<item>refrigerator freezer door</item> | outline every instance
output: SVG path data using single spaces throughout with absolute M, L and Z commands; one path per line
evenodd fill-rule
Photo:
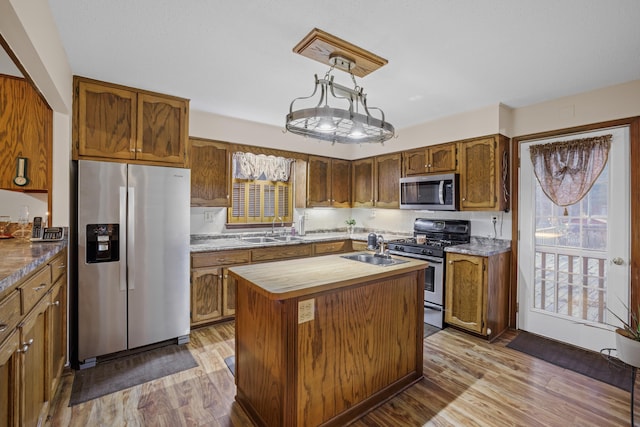
M 125 237 L 126 229 L 126 165 L 108 162 L 78 161 L 78 292 L 77 296 L 78 314 L 78 358 L 80 362 L 101 355 L 121 351 L 127 349 L 127 322 L 126 259 Z M 118 261 L 87 263 L 86 237 L 88 224 L 119 224 L 119 239 L 121 243 Z
M 190 327 L 189 316 L 189 254 L 190 214 L 190 169 L 135 165 L 129 165 L 128 248 L 128 339 L 129 349 L 189 334 Z

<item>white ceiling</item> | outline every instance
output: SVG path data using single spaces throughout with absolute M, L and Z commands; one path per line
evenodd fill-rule
M 515 108 L 640 78 L 640 0 L 313 0 L 187 0 L 48 0 L 74 74 L 188 98 L 194 109 L 283 127 L 291 99 L 311 94 L 314 74 L 324 75 L 329 67 L 291 52 L 293 48 L 314 26 L 388 59 L 389 64 L 356 82 L 367 92 L 369 105 L 381 107 L 392 124 L 399 129 L 438 118 L 501 103 Z M 337 71 L 336 82 L 352 86 L 348 75 Z

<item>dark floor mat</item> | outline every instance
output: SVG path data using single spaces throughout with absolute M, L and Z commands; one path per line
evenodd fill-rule
M 156 379 L 198 366 L 195 360 L 186 346 L 174 344 L 115 359 L 100 363 L 89 369 L 75 371 L 73 385 L 69 405 L 71 406 Z
M 546 361 L 553 364 L 579 373 L 627 391 L 631 391 L 632 381 L 632 368 L 620 362 L 613 363 L 599 353 L 579 348 L 523 331 L 522 331 L 506 346 L 508 347 Z

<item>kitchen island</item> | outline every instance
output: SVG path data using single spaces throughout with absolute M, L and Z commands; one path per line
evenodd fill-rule
M 234 267 L 228 270 L 237 284 L 236 329 L 236 399 L 258 426 L 346 425 L 422 378 L 423 350 L 423 296 L 425 261 L 397 257 L 405 263 L 381 266 L 346 259 L 337 254 L 319 257 Z

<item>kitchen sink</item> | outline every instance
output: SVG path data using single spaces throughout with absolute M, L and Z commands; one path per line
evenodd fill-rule
M 346 255 L 340 256 L 343 258 L 370 264 L 375 265 L 379 265 L 383 266 L 390 265 L 394 265 L 409 262 L 404 260 L 395 259 L 388 256 L 378 256 L 366 253 L 356 253 L 358 254 Z
M 279 242 L 294 242 L 304 240 L 300 237 L 292 236 L 275 236 L 271 238 Z
M 258 237 L 243 237 L 240 239 L 244 242 L 249 243 L 259 244 L 264 243 L 274 243 L 279 241 L 274 238 L 270 237 L 260 236 Z

